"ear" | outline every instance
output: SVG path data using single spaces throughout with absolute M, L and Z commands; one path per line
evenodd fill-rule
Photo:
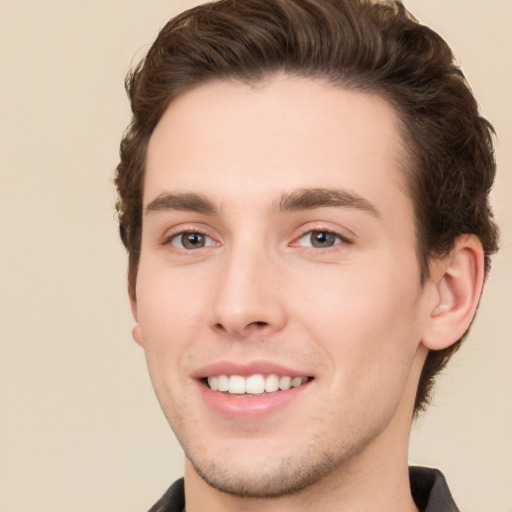
M 421 343 L 427 348 L 433 350 L 440 350 L 448 347 L 460 339 L 469 327 L 476 311 L 482 290 L 484 278 L 484 254 L 480 240 L 474 235 L 461 235 L 456 239 L 454 247 L 448 256 L 434 262 L 431 273 L 436 292 L 434 304 Z
M 131 309 L 133 318 L 134 318 L 135 324 L 132 330 L 132 336 L 135 342 L 141 346 L 144 346 L 142 332 L 141 328 L 138 322 L 138 309 L 136 295 L 135 290 L 133 293 L 129 291 L 129 296 Z

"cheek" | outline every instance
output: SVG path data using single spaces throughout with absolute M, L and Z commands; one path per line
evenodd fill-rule
M 137 290 L 138 323 L 143 337 L 143 346 L 150 378 L 157 398 L 168 420 L 175 427 L 181 422 L 182 412 L 187 408 L 187 393 L 184 386 L 188 381 L 183 369 L 187 367 L 186 359 L 190 353 L 190 344 L 198 337 L 199 321 L 203 317 L 199 303 L 198 290 L 199 286 L 195 283 L 182 282 L 164 271 L 158 271 L 156 265 L 149 269 L 141 268 Z
M 194 324 L 194 318 L 199 315 L 201 299 L 205 291 L 202 279 L 196 275 L 192 276 L 178 272 L 174 272 L 158 262 L 149 261 L 140 268 L 137 285 L 137 305 L 139 322 L 143 330 L 151 334 L 151 339 L 162 337 L 174 337 L 182 330 L 190 329 Z
M 341 368 L 337 378 L 343 379 L 347 384 L 381 378 L 383 380 L 396 372 L 393 368 L 402 368 L 412 363 L 419 339 L 419 330 L 417 321 L 419 300 L 421 295 L 420 281 L 415 279 L 415 260 L 410 264 L 411 268 L 398 268 L 383 264 L 382 258 L 379 265 L 367 265 L 359 269 L 345 268 L 323 283 L 317 280 L 314 294 L 307 297 L 307 303 L 302 305 L 302 318 L 314 319 L 308 325 L 312 336 L 321 343 L 334 368 Z
M 153 380 L 168 373 L 167 378 L 173 378 L 179 375 L 178 370 L 183 367 L 182 360 L 190 343 L 199 338 L 198 332 L 204 324 L 204 289 L 199 279 L 184 279 L 172 274 L 169 270 L 160 269 L 155 265 L 148 264 L 140 268 L 137 289 L 137 303 L 138 323 L 143 339 L 143 345 L 150 373 Z

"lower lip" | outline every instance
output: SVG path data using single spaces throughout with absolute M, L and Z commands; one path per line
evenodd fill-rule
M 200 385 L 202 396 L 209 407 L 217 414 L 231 420 L 252 420 L 262 418 L 272 414 L 288 406 L 292 401 L 296 399 L 310 387 L 311 381 L 301 385 L 301 386 L 283 391 L 278 391 L 258 396 L 232 395 L 222 392 L 212 391 L 208 386 L 201 382 Z

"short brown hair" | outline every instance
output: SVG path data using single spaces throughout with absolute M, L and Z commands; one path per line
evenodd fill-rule
M 134 297 L 141 242 L 144 172 L 147 146 L 152 133 L 171 101 L 181 93 L 211 80 L 228 79 L 253 83 L 278 73 L 323 79 L 336 86 L 378 94 L 392 104 L 400 118 L 402 135 L 408 154 L 406 177 L 415 212 L 418 257 L 423 281 L 429 276 L 429 264 L 432 259 L 449 253 L 457 235 L 470 233 L 478 235 L 484 248 L 486 272 L 489 268 L 490 255 L 497 250 L 498 231 L 487 199 L 495 176 L 492 126 L 480 116 L 475 99 L 446 42 L 432 30 L 418 23 L 399 1 L 351 0 L 219 0 L 190 9 L 168 22 L 162 30 L 145 58 L 126 78 L 126 87 L 130 98 L 133 117 L 121 143 L 120 160 L 115 181 L 118 192 L 117 206 L 121 238 L 129 253 L 128 291 Z M 459 346 L 462 339 L 449 348 L 429 353 L 420 379 L 415 406 L 416 413 L 428 403 L 434 378 Z

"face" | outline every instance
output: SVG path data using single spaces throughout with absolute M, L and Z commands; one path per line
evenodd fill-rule
M 209 83 L 182 95 L 171 104 L 150 138 L 145 179 L 142 248 L 133 310 L 137 323 L 133 336 L 144 348 L 153 385 L 162 408 L 185 451 L 192 472 L 220 490 L 246 496 L 275 496 L 307 487 L 362 460 L 397 448 L 392 439 L 405 437 L 410 425 L 415 388 L 424 355 L 419 348 L 430 305 L 428 288 L 422 287 L 415 247 L 413 208 L 403 183 L 404 158 L 393 109 L 380 97 L 345 90 L 308 79 L 279 77 L 256 86 L 230 82 Z

